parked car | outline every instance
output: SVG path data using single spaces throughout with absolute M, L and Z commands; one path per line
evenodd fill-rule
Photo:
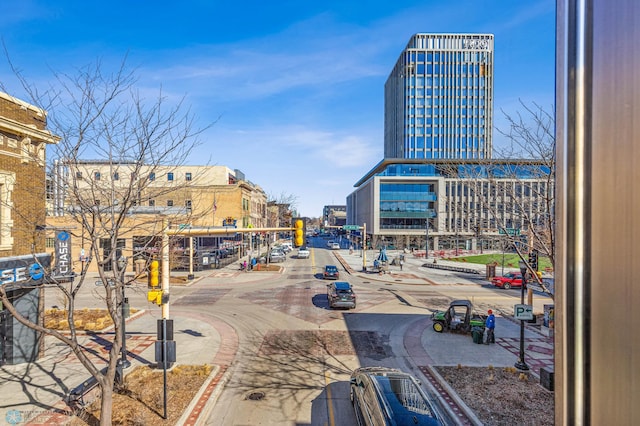
M 269 255 L 269 262 L 274 263 L 279 262 L 283 262 L 286 260 L 286 256 L 284 252 L 281 250 L 272 250 Z
M 331 249 L 334 250 L 340 250 L 340 248 L 341 248 L 339 243 L 334 242 L 331 246 Z
M 324 269 L 323 276 L 324 279 L 335 279 L 335 280 L 339 279 L 339 272 L 337 267 L 333 265 L 326 265 Z
M 333 247 L 331 246 L 336 242 L 332 240 L 329 240 L 327 243 L 327 247 L 329 248 Z
M 310 257 L 310 252 L 307 248 L 307 247 L 302 246 L 304 247 L 300 247 L 298 250 L 297 258 L 299 259 L 308 258 Z
M 356 309 L 356 296 L 351 285 L 347 282 L 335 281 L 337 282 L 327 284 L 327 294 L 330 308 L 343 308 Z
M 411 375 L 396 369 L 381 367 L 366 367 L 357 369 L 351 374 L 350 387 L 350 398 L 353 405 L 358 424 L 363 425 L 445 425 L 443 418 L 421 388 L 418 380 Z
M 282 242 L 281 248 L 285 253 L 289 253 L 293 249 L 292 247 L 292 243 L 290 242 L 284 242 L 283 244 Z
M 522 287 L 522 277 L 521 273 L 517 272 L 510 272 L 503 276 L 497 277 L 492 278 L 491 282 L 494 286 L 506 289 L 509 289 L 513 287 Z

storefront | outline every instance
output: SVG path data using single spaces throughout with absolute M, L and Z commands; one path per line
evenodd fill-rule
M 4 258 L 0 259 L 0 283 L 4 288 L 10 301 L 18 313 L 33 323 L 40 324 L 42 308 L 43 286 L 51 259 L 49 254 L 38 254 Z M 11 315 L 6 307 L 0 303 L 0 365 L 10 365 L 36 361 L 39 353 L 41 335 L 34 330 L 24 325 Z

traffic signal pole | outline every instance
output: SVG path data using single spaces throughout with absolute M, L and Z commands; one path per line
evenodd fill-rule
M 169 237 L 167 231 L 167 223 L 166 219 L 163 219 L 163 224 L 162 245 L 161 249 L 162 269 L 162 275 L 161 273 L 162 281 L 162 319 L 169 319 L 169 295 L 170 291 L 169 282 Z

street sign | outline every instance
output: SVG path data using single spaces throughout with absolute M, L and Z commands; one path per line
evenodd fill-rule
M 356 231 L 361 229 L 361 227 L 357 225 L 343 225 L 342 229 L 348 231 Z
M 520 235 L 520 229 L 518 228 L 507 228 L 503 229 L 499 229 L 499 234 L 505 235 L 503 234 L 509 235 L 516 236 Z
M 516 320 L 533 320 L 533 307 L 530 305 L 521 304 L 518 304 L 514 305 L 514 316 Z

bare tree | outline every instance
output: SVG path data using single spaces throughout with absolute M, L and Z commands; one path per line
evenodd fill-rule
M 267 193 L 267 204 L 273 207 L 272 211 L 273 217 L 269 219 L 273 222 L 273 226 L 282 227 L 290 226 L 292 217 L 296 216 L 296 209 L 298 200 L 298 196 L 283 192 L 279 194 Z
M 152 176 L 165 172 L 165 168 L 183 165 L 188 156 L 199 143 L 197 137 L 203 129 L 194 129 L 194 117 L 181 101 L 171 102 L 161 93 L 149 100 L 136 89 L 137 80 L 134 72 L 128 70 L 124 61 L 110 74 L 100 62 L 77 69 L 74 75 L 54 72 L 54 83 L 43 92 L 29 84 L 19 71 L 14 70 L 33 103 L 49 111 L 48 128 L 62 138 L 53 155 L 57 168 L 50 173 L 56 176 L 64 189 L 62 211 L 76 227 L 73 233 L 81 232 L 88 243 L 88 261 L 70 283 L 56 281 L 54 271 L 46 271 L 50 277 L 47 290 L 58 292 L 68 308 L 68 323 L 71 332 L 67 335 L 28 320 L 15 310 L 4 289 L 0 286 L 0 297 L 5 306 L 20 323 L 47 335 L 53 336 L 68 346 L 87 370 L 98 382 L 102 395 L 100 424 L 111 425 L 114 385 L 122 343 L 122 308 L 126 280 L 120 250 L 127 224 L 140 207 L 141 200 L 180 192 L 180 187 L 165 188 L 154 186 Z M 74 321 L 75 299 L 86 282 L 90 262 L 96 263 L 102 285 L 102 299 L 115 327 L 106 367 L 102 369 L 92 361 L 88 352 L 79 342 Z M 166 227 L 155 214 L 140 214 L 138 225 L 144 226 L 156 235 L 160 235 Z M 163 215 L 169 222 L 175 213 L 183 218 L 190 212 L 167 210 Z M 111 178 L 100 179 L 97 174 L 88 179 L 88 173 L 105 173 Z M 90 168 L 86 164 L 100 165 L 98 172 Z M 105 245 L 109 254 L 103 257 Z M 87 162 L 87 157 L 100 159 Z

